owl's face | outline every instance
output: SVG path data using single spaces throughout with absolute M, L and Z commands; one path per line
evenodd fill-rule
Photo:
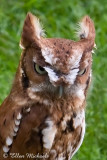
M 23 83 L 27 83 L 28 84 L 24 86 L 27 87 L 28 92 L 31 92 L 40 94 L 48 96 L 48 97 L 51 96 L 59 98 L 63 97 L 72 96 L 74 95 L 83 98 L 85 93 L 85 91 L 88 87 L 90 80 L 91 73 L 92 55 L 92 51 L 94 44 L 95 33 L 93 34 L 94 38 L 92 39 L 91 40 L 85 37 L 88 33 L 84 32 L 84 36 L 81 32 L 80 36 L 81 40 L 77 42 L 70 40 L 55 38 L 43 38 L 42 36 L 42 32 L 43 32 L 38 21 L 33 15 L 29 14 L 28 14 L 26 18 L 22 34 L 21 45 L 23 45 L 23 52 L 20 65 L 20 75 L 21 75 L 23 79 Z M 91 32 L 95 32 L 92 29 L 91 27 L 91 31 Z M 85 21 L 87 22 L 87 18 Z

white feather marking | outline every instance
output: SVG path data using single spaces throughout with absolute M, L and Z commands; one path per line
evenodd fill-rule
M 48 67 L 44 67 L 48 74 L 50 81 L 50 82 L 54 82 L 58 81 L 59 78 L 58 77 L 54 71 L 50 68 Z
M 92 76 L 92 70 L 91 68 L 90 75 L 90 79 Z
M 69 88 L 70 94 L 74 95 L 76 97 L 81 98 L 79 99 L 83 101 L 85 97 L 84 94 L 84 90 L 86 86 L 87 85 L 83 85 L 78 83 L 79 84 L 74 85 Z
M 26 112 L 30 112 L 31 108 L 30 110 L 30 107 L 26 109 Z
M 75 129 L 82 124 L 84 119 L 85 119 L 85 115 L 84 110 L 80 110 L 82 111 L 78 111 L 77 115 L 73 120 L 73 125 Z
M 53 149 L 50 151 L 50 155 L 51 154 L 57 155 L 57 153 L 55 149 Z
M 65 116 L 62 121 L 61 124 L 62 130 L 64 131 L 66 129 L 67 125 L 67 121 L 71 119 L 71 116 L 68 116 L 68 114 L 66 115 Z
M 16 126 L 20 125 L 20 120 L 15 120 L 15 125 L 18 125 Z
M 55 160 L 65 160 L 67 158 L 62 154 L 64 153 L 61 153 L 57 156 L 59 157 Z
M 44 57 L 46 62 L 52 65 L 55 64 L 58 59 L 54 57 L 52 53 L 52 49 L 50 48 L 45 48 L 41 50 L 43 57 Z
M 41 91 L 40 83 L 39 85 L 31 84 L 31 87 L 30 88 L 28 88 L 28 93 L 30 95 L 30 97 L 34 97 L 34 100 L 36 98 L 36 92 L 38 92 Z M 30 94 L 29 93 L 30 93 Z M 33 98 L 32 98 L 33 99 Z
M 20 106 L 21 104 L 21 106 L 26 104 L 27 103 L 26 99 L 24 99 L 16 97 L 14 100 L 17 104 L 18 105 Z
M 76 93 L 76 96 L 80 98 L 82 100 L 84 100 L 85 97 L 83 88 L 82 87 L 78 89 Z
M 9 146 L 13 143 L 13 139 L 11 137 L 7 137 L 6 140 L 6 145 Z
M 95 45 L 94 43 L 94 48 L 97 49 L 96 43 Z
M 33 57 L 33 62 L 37 63 L 37 61 L 36 57 Z
M 24 71 L 21 67 L 20 70 L 21 75 L 24 74 Z
M 16 132 L 13 132 L 12 136 L 13 135 L 14 138 L 17 134 Z
M 30 93 L 28 89 L 28 96 L 32 99 L 36 100 L 37 98 L 37 97 L 34 92 L 30 91 Z
M 50 103 L 48 99 L 44 99 L 43 97 L 43 99 L 36 95 L 35 94 L 36 90 L 37 92 L 36 87 L 31 87 L 31 89 L 30 87 L 28 91 L 30 91 L 28 93 L 31 99 L 34 99 L 40 103 L 48 106 L 50 105 Z
M 43 104 L 48 105 L 46 106 L 50 105 L 49 101 L 46 99 L 44 99 L 43 102 Z
M 76 69 L 70 70 L 69 74 L 66 76 L 65 75 L 66 81 L 70 84 L 74 84 L 76 77 L 78 73 L 79 69 L 78 68 Z
M 15 132 L 18 132 L 19 128 L 18 126 L 15 126 L 14 129 Z
M 25 48 L 21 43 L 20 41 L 19 46 L 20 48 L 24 50 Z
M 37 85 L 32 85 L 31 83 L 32 87 L 30 87 L 30 91 L 33 92 L 33 93 L 42 91 L 42 86 L 41 88 L 42 85 L 41 84 Z
M 94 50 L 91 51 L 94 55 L 95 51 Z
M 53 144 L 54 140 L 57 130 L 52 120 L 48 118 L 45 123 L 49 126 L 44 129 L 43 129 L 42 133 L 43 135 L 43 139 L 44 145 L 43 143 L 44 148 L 48 149 L 52 149 L 51 148 Z
M 20 113 L 18 113 L 17 118 L 17 120 L 20 120 L 22 118 L 22 114 Z
M 10 149 L 10 148 L 6 146 L 3 146 L 3 150 L 6 154 Z
M 56 156 L 57 158 L 57 151 L 54 149 L 53 148 L 50 152 L 50 157 L 52 154 L 52 156 L 54 160 Z
M 50 101 L 49 103 L 48 99 L 43 99 L 40 97 L 36 95 L 37 89 L 37 87 L 30 87 L 28 90 L 28 94 L 30 98 L 35 100 L 42 104 L 46 105 L 50 105 Z M 29 108 L 29 110 L 30 110 L 30 109 Z

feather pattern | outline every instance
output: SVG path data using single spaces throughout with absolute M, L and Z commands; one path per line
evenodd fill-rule
M 1 159 L 4 159 L 2 155 L 8 155 L 8 159 L 12 159 L 11 158 L 11 153 L 17 153 L 24 156 L 23 159 L 27 160 L 26 153 L 29 153 L 29 160 L 33 159 L 32 155 L 38 156 L 38 153 L 41 157 L 41 159 L 54 160 L 70 160 L 78 150 L 81 145 L 82 144 L 85 132 L 85 108 L 87 91 L 91 80 L 92 53 L 95 46 L 95 30 L 94 25 L 91 19 L 87 16 L 84 17 L 80 23 L 80 29 L 78 33 L 80 40 L 76 42 L 75 41 L 59 38 L 45 38 L 43 30 L 40 24 L 39 19 L 30 13 L 28 13 L 25 20 L 22 33 L 20 44 L 22 49 L 23 49 L 20 61 L 11 91 L 7 98 L 5 99 L 0 108 L 0 153 Z M 20 160 L 23 158 L 19 157 L 18 159 Z M 44 159 L 43 155 L 47 156 Z M 12 158 L 13 160 L 17 158 Z

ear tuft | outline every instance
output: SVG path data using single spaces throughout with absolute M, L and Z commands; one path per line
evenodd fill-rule
M 81 22 L 80 22 L 78 26 L 79 26 L 77 30 L 77 36 L 81 39 L 93 39 L 94 41 L 95 37 L 95 30 L 93 21 L 91 20 L 89 16 L 85 16 L 85 18 L 84 16 Z
M 41 28 L 43 27 L 41 26 L 38 18 L 29 12 L 27 15 L 25 20 L 24 23 L 22 34 L 21 41 L 20 40 L 21 47 L 22 45 L 24 49 L 25 48 L 33 43 L 38 41 L 39 39 L 45 35 L 44 32 L 45 31 Z
M 36 35 L 39 40 L 41 36 L 44 37 L 45 35 L 42 25 L 40 23 L 39 18 L 38 18 L 29 12 L 28 15 L 31 21 L 33 27 L 34 27 L 35 35 L 35 37 Z

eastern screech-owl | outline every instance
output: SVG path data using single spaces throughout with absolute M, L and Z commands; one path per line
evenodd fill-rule
M 44 38 L 43 30 L 40 24 L 38 18 L 28 12 L 24 23 L 20 45 L 23 50 L 20 61 L 19 66 L 17 70 L 14 82 L 10 93 L 3 103 L 0 108 L 0 154 L 3 160 L 3 156 L 8 154 L 8 159 L 15 159 L 16 155 L 14 153 L 18 154 L 18 159 L 22 159 L 21 156 L 26 160 L 27 158 L 32 159 L 39 159 L 41 155 L 41 159 L 54 160 L 70 160 L 79 148 L 82 143 L 84 137 L 85 129 L 85 103 L 87 90 L 89 86 L 91 77 L 92 53 L 95 46 L 95 30 L 94 25 L 91 19 L 87 16 L 84 17 L 80 23 L 80 28 L 78 31 L 78 33 L 80 40 L 76 42 L 71 40 L 64 39 L 58 38 Z

